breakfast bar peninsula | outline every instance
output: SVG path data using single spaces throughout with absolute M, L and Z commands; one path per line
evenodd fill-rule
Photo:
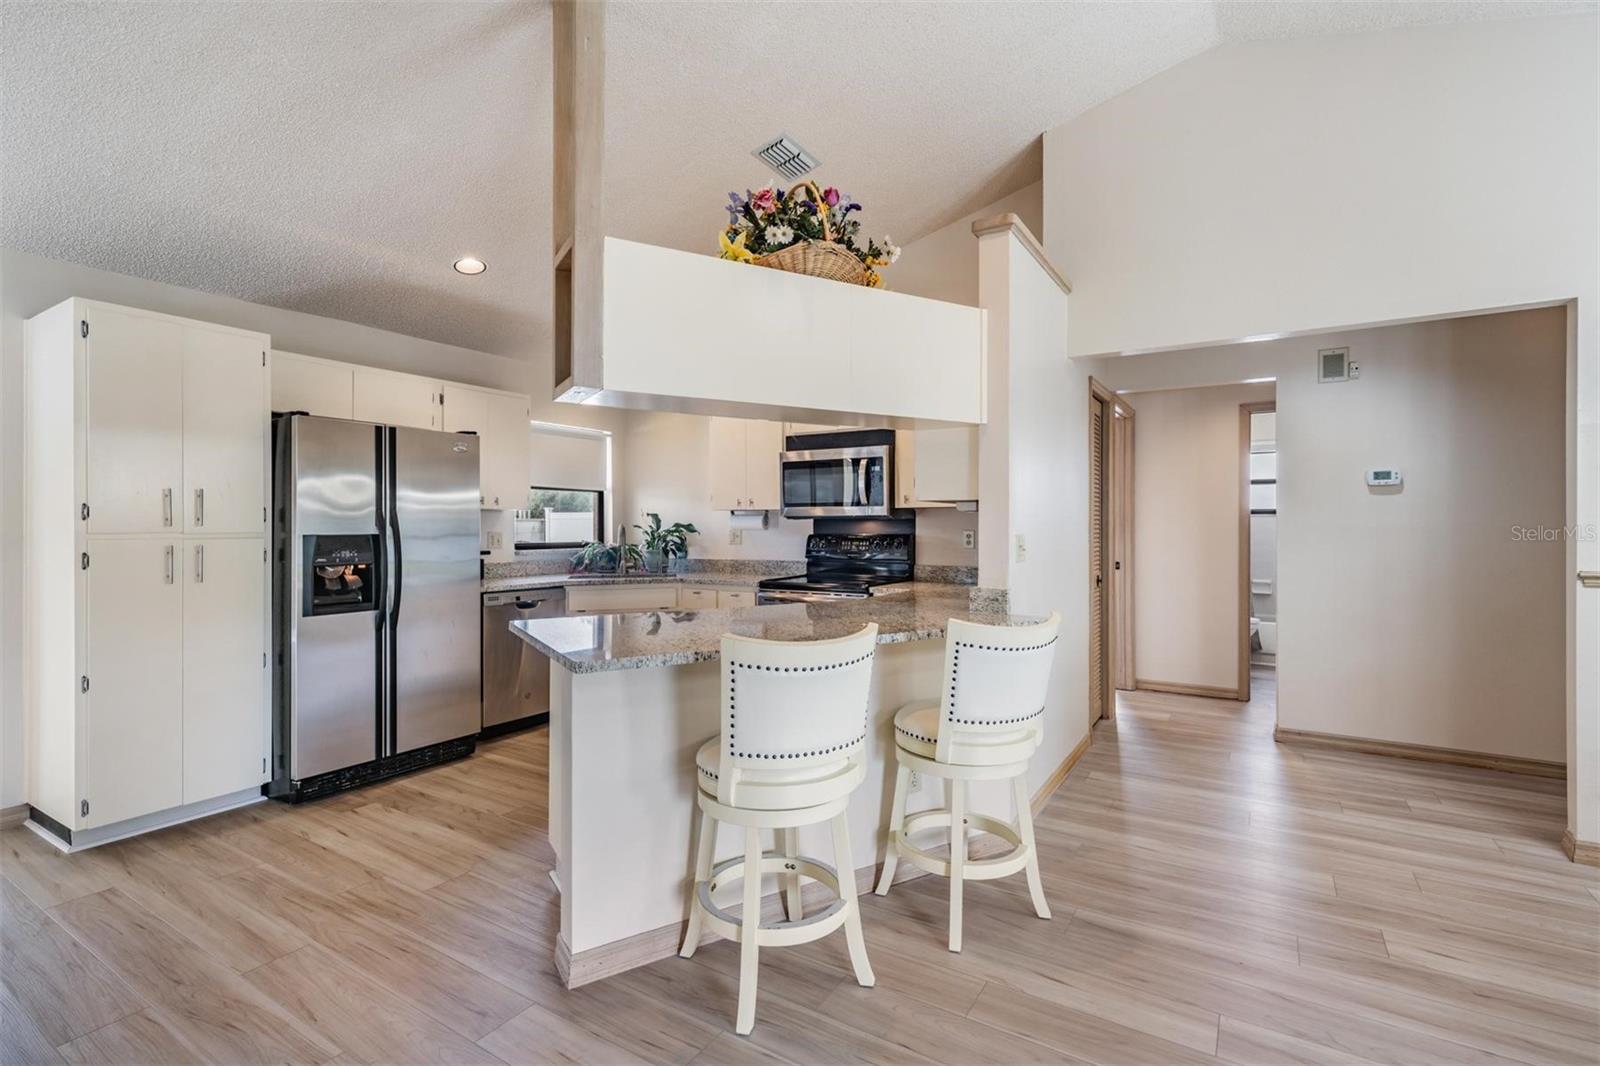
M 509 624 L 519 637 L 551 658 L 550 833 L 561 900 L 557 963 L 570 988 L 673 954 L 683 933 L 693 868 L 692 843 L 697 749 L 719 731 L 721 690 L 717 663 L 723 633 L 771 640 L 802 641 L 842 637 L 876 621 L 879 633 L 867 714 L 866 784 L 856 792 L 849 808 L 851 862 L 864 886 L 881 855 L 893 783 L 893 713 L 906 702 L 937 696 L 944 663 L 944 633 L 951 617 L 989 624 L 1015 624 L 1034 620 L 974 605 L 968 587 L 909 582 L 861 599 L 767 605 L 726 610 L 644 612 L 517 620 Z M 799 851 L 810 856 L 832 856 L 826 826 L 801 831 Z M 975 809 L 1010 810 L 1006 789 L 974 792 Z M 932 784 L 909 797 L 912 811 L 940 805 L 939 790 Z M 714 854 L 727 856 L 742 847 L 729 829 Z

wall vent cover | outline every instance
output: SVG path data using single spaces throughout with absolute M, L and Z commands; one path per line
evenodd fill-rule
M 1317 354 L 1318 360 L 1318 383 L 1341 382 L 1350 380 L 1349 365 L 1349 348 L 1344 348 L 1320 349 Z
M 784 134 L 780 134 L 776 138 L 754 150 L 752 154 L 785 179 L 795 182 L 819 166 L 819 160 Z

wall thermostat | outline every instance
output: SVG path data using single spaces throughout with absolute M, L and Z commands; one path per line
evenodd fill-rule
M 1388 486 L 1398 486 L 1402 484 L 1402 476 L 1399 470 L 1391 468 L 1377 468 L 1366 470 L 1366 485 L 1375 487 Z

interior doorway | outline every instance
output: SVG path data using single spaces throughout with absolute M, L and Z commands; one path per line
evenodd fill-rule
M 1240 404 L 1240 520 L 1239 537 L 1239 616 L 1240 628 L 1238 661 L 1239 701 L 1250 700 L 1252 652 L 1259 632 L 1259 617 L 1254 607 L 1253 542 L 1261 531 L 1255 528 L 1258 519 L 1270 517 L 1274 527 L 1274 548 L 1276 515 L 1276 404 L 1272 401 Z M 1270 450 L 1256 451 L 1257 441 L 1265 445 L 1270 443 Z
M 1091 722 L 1115 717 L 1114 689 L 1133 689 L 1132 546 L 1132 457 L 1134 413 L 1131 405 L 1090 377 L 1089 430 L 1089 694 Z

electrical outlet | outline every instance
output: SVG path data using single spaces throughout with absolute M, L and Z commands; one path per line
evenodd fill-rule
M 974 549 L 976 535 L 975 531 L 969 530 L 963 530 L 961 536 L 961 543 L 963 548 L 968 549 Z
M 742 545 L 743 531 L 739 529 L 730 529 L 728 536 L 728 543 L 735 546 Z
M 921 791 L 923 786 L 923 778 L 920 772 L 915 771 L 911 771 L 908 780 L 908 792 L 913 794 Z
M 1026 561 L 1027 548 L 1024 534 L 1019 533 L 1015 535 L 1015 561 L 1019 563 Z

